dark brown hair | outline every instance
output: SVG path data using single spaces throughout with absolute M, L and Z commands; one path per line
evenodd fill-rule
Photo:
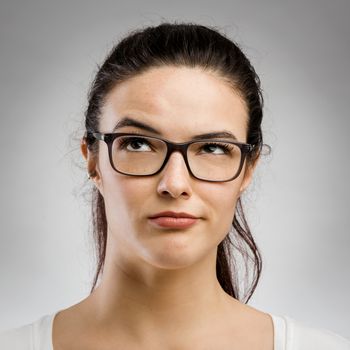
M 215 73 L 229 84 L 245 101 L 248 113 L 247 142 L 255 146 L 252 152 L 248 155 L 247 162 L 251 164 L 260 156 L 263 144 L 261 125 L 263 114 L 263 98 L 260 86 L 260 81 L 250 62 L 237 45 L 216 29 L 201 25 L 190 23 L 162 23 L 162 24 L 132 31 L 126 36 L 113 48 L 99 68 L 90 88 L 88 99 L 88 104 L 85 114 L 85 130 L 99 131 L 99 124 L 101 113 L 101 108 L 109 91 L 118 84 L 151 68 L 169 65 L 176 66 L 199 67 L 205 70 Z M 234 298 L 248 302 L 256 287 L 261 274 L 262 262 L 260 253 L 250 231 L 244 215 L 241 198 L 236 203 L 236 209 L 232 225 L 233 229 L 228 232 L 225 238 L 218 246 L 216 267 L 217 277 L 220 284 L 225 291 Z M 97 188 L 93 185 L 92 192 L 92 225 L 97 254 L 97 266 L 90 294 L 92 293 L 103 270 L 105 257 L 107 237 L 107 225 L 104 200 Z M 236 253 L 241 254 L 246 270 L 245 277 L 248 281 L 248 264 L 253 262 L 252 280 L 246 294 L 242 297 L 240 292 L 239 267 Z M 88 148 L 91 153 L 97 156 L 98 144 L 97 140 L 87 139 Z

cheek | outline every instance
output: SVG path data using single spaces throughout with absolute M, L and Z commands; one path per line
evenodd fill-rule
M 210 216 L 210 222 L 212 226 L 212 230 L 221 234 L 226 234 L 230 230 L 232 223 L 235 211 L 236 204 L 239 197 L 240 182 L 233 183 L 228 182 L 221 184 L 211 184 L 211 189 L 208 188 L 208 190 L 202 192 L 207 194 L 202 198 L 205 203 L 210 203 L 210 207 L 211 211 Z
M 227 182 L 219 185 L 217 187 L 207 191 L 204 193 L 208 193 L 207 201 L 210 201 L 209 196 L 211 200 L 215 205 L 215 209 L 219 211 L 221 210 L 223 214 L 227 212 L 231 212 L 234 208 L 239 196 L 239 191 L 240 187 L 238 183 L 234 183 Z
M 152 194 L 152 186 L 146 186 L 146 181 L 142 181 L 138 178 L 133 178 L 121 175 L 116 173 L 109 176 L 105 176 L 103 185 L 105 193 L 106 213 L 108 225 L 110 230 L 115 238 L 121 242 L 122 241 L 126 244 L 133 246 L 135 242 L 140 240 L 145 226 L 145 218 L 153 206 L 151 202 Z
M 142 206 L 145 198 L 147 194 L 144 187 L 140 186 L 137 182 L 120 174 L 112 174 L 112 176 L 104 178 L 103 186 L 105 195 L 106 211 L 110 211 L 110 213 L 106 213 L 112 215 L 120 221 L 124 222 L 129 221 L 137 214 Z
M 99 165 L 101 176 L 101 185 L 106 207 L 106 211 L 109 210 L 114 211 L 114 215 L 125 217 L 124 212 L 131 208 L 133 201 L 137 200 L 137 193 L 140 192 L 135 183 L 131 184 L 130 177 L 125 176 L 116 172 L 112 167 L 109 160 L 107 145 L 102 143 L 99 152 Z M 119 215 L 121 212 L 123 216 Z

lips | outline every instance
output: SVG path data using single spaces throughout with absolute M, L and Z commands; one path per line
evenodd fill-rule
M 176 212 L 168 211 L 164 211 L 150 216 L 150 218 L 166 217 L 181 218 L 189 218 L 196 219 L 197 217 L 188 213 L 182 212 Z
M 183 229 L 188 228 L 195 224 L 195 223 L 199 221 L 199 218 L 193 215 L 184 212 L 180 212 L 164 211 L 151 216 L 149 219 L 152 224 L 156 227 L 161 228 L 168 228 Z

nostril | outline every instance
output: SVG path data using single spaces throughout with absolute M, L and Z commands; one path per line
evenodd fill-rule
M 177 166 L 170 165 L 170 166 L 164 169 L 163 170 L 160 175 L 160 179 L 157 188 L 158 193 L 164 196 L 169 196 L 169 193 L 172 197 L 176 198 L 182 195 L 189 197 L 191 195 L 192 191 L 189 179 L 190 175 L 191 176 L 186 168 L 186 166 L 181 169 Z
M 177 191 L 173 189 L 174 190 L 164 190 L 160 192 L 161 196 L 170 196 L 174 198 L 177 198 L 181 196 L 190 197 L 190 195 L 189 193 L 185 191 L 181 192 L 182 191 Z

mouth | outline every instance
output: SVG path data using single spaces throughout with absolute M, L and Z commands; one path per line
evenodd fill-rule
M 167 211 L 161 212 L 156 214 L 149 217 L 150 222 L 157 227 L 170 228 L 186 228 L 190 227 L 200 220 L 199 218 L 191 214 L 183 212 L 178 212 Z
M 199 218 L 191 214 L 184 212 L 178 212 L 168 211 L 164 211 L 150 216 L 151 219 L 159 217 L 165 217 L 182 218 L 189 218 L 196 219 Z
M 149 217 L 150 222 L 157 227 L 170 228 L 177 228 L 181 229 L 182 228 L 186 228 L 190 227 L 196 223 L 199 219 L 198 218 L 182 217 L 181 217 L 180 217 L 158 216 L 160 217 L 150 218 Z

